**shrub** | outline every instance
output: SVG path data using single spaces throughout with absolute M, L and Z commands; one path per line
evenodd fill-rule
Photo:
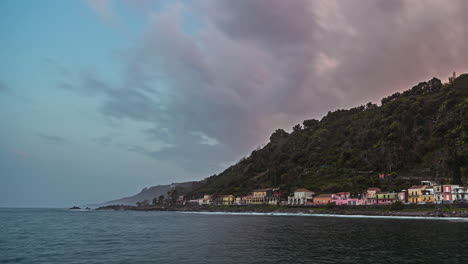
M 404 204 L 400 201 L 396 201 L 395 203 L 391 204 L 390 209 L 392 211 L 399 211 L 404 209 Z

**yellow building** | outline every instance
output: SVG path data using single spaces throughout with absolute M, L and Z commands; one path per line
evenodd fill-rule
M 422 202 L 425 203 L 433 203 L 435 202 L 434 189 L 432 188 L 426 188 L 426 189 L 422 191 Z
M 411 186 L 408 190 L 408 202 L 417 204 L 418 203 L 424 202 L 424 199 L 423 194 L 426 189 L 429 186 L 421 185 L 413 185 L 415 186 Z M 425 198 L 428 199 L 428 197 Z M 433 202 L 433 197 L 432 200 Z
M 391 204 L 398 200 L 398 195 L 397 193 L 383 192 L 380 192 L 376 193 L 375 197 L 377 201 L 377 204 Z
M 266 202 L 266 197 L 271 196 L 273 190 L 271 188 L 268 188 L 264 189 L 258 189 L 253 191 L 252 195 L 249 195 L 246 200 L 247 200 L 247 204 L 265 204 Z
M 234 204 L 235 198 L 235 196 L 233 195 L 220 195 L 216 197 L 215 204 L 218 205 L 230 205 Z

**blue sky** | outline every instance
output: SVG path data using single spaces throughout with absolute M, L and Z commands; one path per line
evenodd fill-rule
M 445 80 L 452 71 L 466 72 L 468 52 L 467 2 L 453 0 L 449 6 L 442 1 L 333 1 L 223 1 L 78 0 L 72 1 L 46 0 L 2 0 L 0 10 L 0 206 L 21 207 L 60 207 L 105 201 L 136 193 L 145 186 L 200 179 L 221 171 L 266 142 L 274 128 L 289 128 L 307 118 L 319 118 L 329 110 L 350 107 L 371 101 L 378 102 L 381 97 L 404 89 L 435 76 Z

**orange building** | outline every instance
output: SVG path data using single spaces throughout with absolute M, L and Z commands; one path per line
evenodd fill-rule
M 323 205 L 331 203 L 332 198 L 332 194 L 322 194 L 313 198 L 313 204 L 316 205 Z

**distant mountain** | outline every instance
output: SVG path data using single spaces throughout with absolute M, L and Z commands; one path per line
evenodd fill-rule
M 329 113 L 320 120 L 305 120 L 302 125 L 296 125 L 290 134 L 279 128 L 270 136 L 270 141 L 265 147 L 253 151 L 251 155 L 217 175 L 204 179 L 202 187 L 192 193 L 199 196 L 204 193 L 233 194 L 245 194 L 256 188 L 271 187 L 280 187 L 284 190 L 291 191 L 295 188 L 306 188 L 320 192 L 348 191 L 359 192 L 370 186 L 378 186 L 384 189 L 397 190 L 421 179 L 436 180 L 440 182 L 467 183 L 468 173 L 468 74 L 464 74 L 446 84 L 435 78 L 421 83 L 406 91 L 382 99 L 381 106 L 370 103 L 347 110 L 337 110 Z M 389 181 L 379 181 L 378 173 L 392 174 Z
M 93 205 L 93 207 L 103 206 L 110 205 L 134 205 L 138 202 L 143 202 L 141 201 L 147 200 L 151 202 L 154 198 L 157 198 L 162 195 L 166 197 L 168 196 L 168 192 L 172 192 L 177 189 L 179 194 L 183 195 L 190 192 L 194 189 L 198 188 L 201 184 L 198 182 L 185 182 L 181 183 L 176 183 L 165 185 L 160 185 L 154 186 L 147 188 L 145 188 L 135 195 L 115 200 L 110 201 L 97 205 Z

